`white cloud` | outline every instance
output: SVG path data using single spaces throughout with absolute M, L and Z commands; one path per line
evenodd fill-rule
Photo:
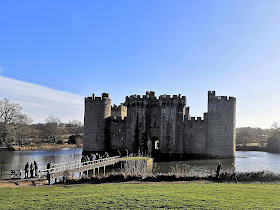
M 0 76 L 0 99 L 7 98 L 12 102 L 17 103 L 23 108 L 23 113 L 27 114 L 32 117 L 34 123 L 44 123 L 47 116 L 52 115 L 60 118 L 63 122 L 67 122 L 70 120 L 75 119 L 83 122 L 84 104 L 84 97 L 77 95 L 61 91 L 58 91 L 53 89 L 38 85 L 8 78 Z

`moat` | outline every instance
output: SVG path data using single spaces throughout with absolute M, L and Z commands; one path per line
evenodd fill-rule
M 80 160 L 82 156 L 82 148 L 66 148 L 62 149 L 43 150 L 29 151 L 0 151 L 0 170 L 23 169 L 26 162 L 31 162 L 35 160 L 39 166 L 45 165 L 49 162 L 56 163 L 60 163 L 64 161 Z M 276 154 L 264 152 L 254 151 L 236 151 L 236 159 L 219 159 L 222 164 L 222 170 L 230 169 L 232 164 L 235 163 L 237 172 L 246 172 L 265 171 L 263 170 L 269 171 L 280 174 L 280 154 Z M 169 172 L 171 167 L 176 167 L 176 164 L 183 166 L 183 164 L 187 164 L 192 171 L 200 173 L 209 173 L 215 170 L 217 159 L 209 159 L 205 160 L 194 160 L 182 161 L 160 162 L 155 162 L 154 164 L 155 172 L 165 173 Z

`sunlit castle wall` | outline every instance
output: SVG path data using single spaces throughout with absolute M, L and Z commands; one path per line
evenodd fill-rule
M 106 134 L 105 130 L 107 123 L 108 118 L 111 116 L 111 100 L 108 93 L 104 93 L 103 92 L 102 97 L 95 97 L 94 94 L 90 97 L 85 98 L 85 104 L 84 127 L 84 140 L 83 151 L 86 152 L 102 152 L 106 151 L 105 139 L 107 138 L 105 134 Z
M 207 153 L 212 156 L 227 157 L 235 157 L 235 153 L 236 127 L 236 98 L 232 97 L 222 96 L 216 96 L 214 91 L 209 91 L 208 94 L 208 136 L 207 143 L 208 149 Z

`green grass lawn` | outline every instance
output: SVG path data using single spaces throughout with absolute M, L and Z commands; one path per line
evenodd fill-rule
M 122 209 L 124 208 L 135 209 L 143 208 L 148 209 L 167 208 L 176 209 L 178 208 L 191 209 L 197 208 L 202 209 L 280 209 L 280 184 L 220 184 L 212 183 L 170 183 L 126 184 L 116 184 L 112 183 L 106 184 L 80 184 L 70 185 L 12 188 L 0 189 L 0 209 L 32 209 L 36 208 L 41 209 L 103 209 L 107 208 Z

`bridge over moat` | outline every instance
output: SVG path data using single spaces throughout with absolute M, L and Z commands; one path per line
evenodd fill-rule
M 151 161 L 147 166 L 152 169 L 152 166 L 149 167 L 150 163 L 152 164 L 152 159 L 145 157 L 125 157 L 115 156 L 113 157 L 103 158 L 96 160 L 88 161 L 84 162 L 78 161 L 72 161 L 53 164 L 48 168 L 44 166 L 39 167 L 37 173 L 39 175 L 28 179 L 33 180 L 31 181 L 45 180 L 47 179 L 49 184 L 53 184 L 62 180 L 66 181 L 66 178 L 80 179 L 84 177 L 89 178 L 89 175 L 95 175 L 96 173 L 101 176 L 100 169 L 105 177 L 106 167 L 117 164 L 117 163 L 121 162 L 121 169 L 123 165 L 122 162 L 134 160 L 145 159 L 150 159 Z M 13 179 L 24 179 L 24 168 L 19 170 L 1 171 L 0 179 L 6 180 Z
M 97 169 L 97 171 L 98 175 L 101 168 L 103 169 L 103 173 L 105 174 L 106 170 L 105 170 L 107 166 L 113 165 L 125 159 L 119 156 L 115 156 L 113 157 L 103 158 L 101 159 L 83 162 L 80 161 L 82 160 L 65 162 L 54 164 L 52 164 L 50 168 L 47 168 L 47 166 L 43 166 L 39 167 L 37 172 L 38 176 L 35 176 L 31 179 L 35 180 L 54 179 L 62 178 L 66 176 L 72 175 L 74 178 L 75 174 L 79 173 L 79 177 L 77 178 L 81 178 L 84 173 L 87 177 L 89 173 L 91 170 L 94 174 Z M 25 173 L 24 169 L 18 169 L 20 170 L 1 171 L 1 175 L 0 178 L 3 179 L 23 179 Z

